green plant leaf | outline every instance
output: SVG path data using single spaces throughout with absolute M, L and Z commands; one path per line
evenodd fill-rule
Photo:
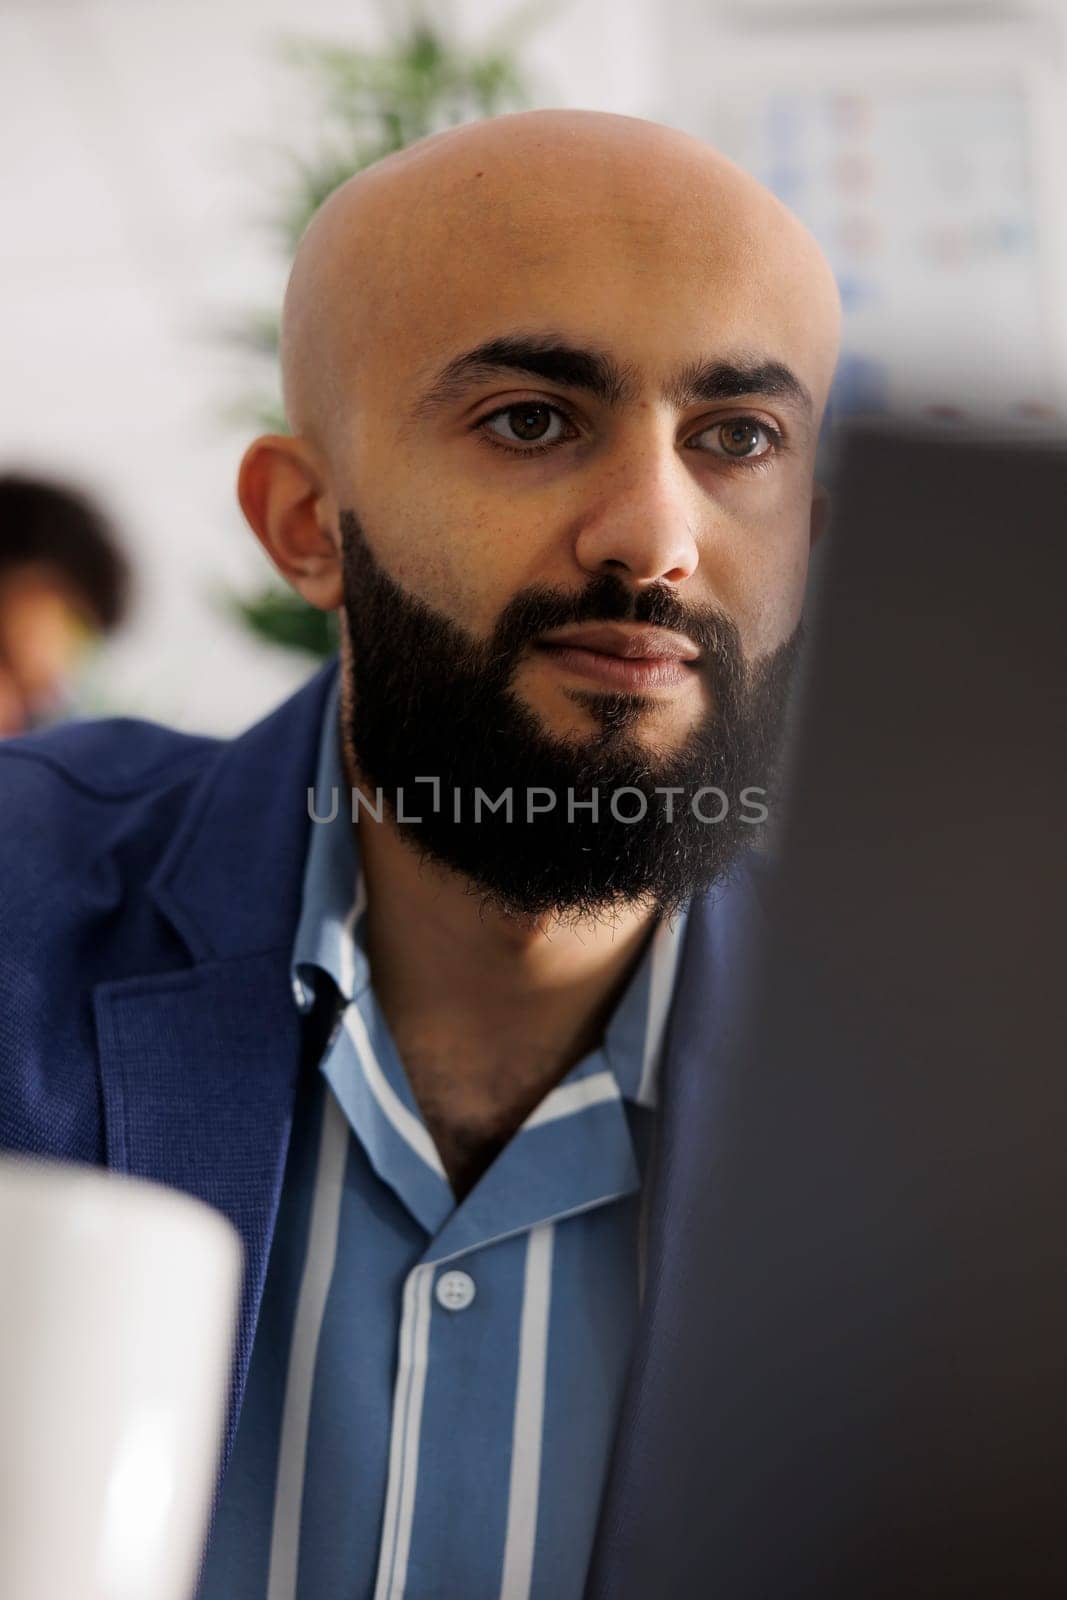
M 231 608 L 249 630 L 267 642 L 291 650 L 297 650 L 321 659 L 331 656 L 339 646 L 335 613 L 318 610 L 290 591 L 272 586 L 251 597 L 230 599 Z

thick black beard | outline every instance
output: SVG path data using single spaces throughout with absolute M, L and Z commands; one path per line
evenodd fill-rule
M 747 665 L 733 621 L 717 610 L 683 607 L 667 585 L 635 591 L 607 572 L 573 595 L 531 586 L 508 603 L 487 643 L 471 637 L 453 621 L 405 592 L 378 564 L 353 511 L 340 515 L 343 562 L 343 605 L 352 661 L 342 732 L 367 802 L 381 801 L 424 857 L 459 874 L 493 908 L 520 917 L 596 918 L 626 904 L 643 903 L 670 916 L 695 893 L 719 882 L 742 851 L 756 842 L 753 802 L 741 803 L 746 787 L 772 794 L 800 628 L 772 654 Z M 688 634 L 700 647 L 715 709 L 674 756 L 656 757 L 628 732 L 649 702 L 639 694 L 571 691 L 596 724 L 591 736 L 562 738 L 549 734 L 509 686 L 526 647 L 545 632 L 572 624 L 623 619 L 646 622 Z M 699 819 L 691 798 L 706 787 L 723 791 L 729 807 L 719 823 Z M 475 820 L 475 790 L 495 801 L 507 789 L 515 796 L 511 820 L 484 804 Z M 620 815 L 635 816 L 644 795 L 648 808 L 637 821 L 618 820 L 610 798 L 622 788 L 640 791 L 618 797 Z M 527 792 L 537 790 L 536 806 L 555 796 L 554 808 L 527 817 Z M 697 802 L 706 817 L 718 815 L 723 803 L 713 794 Z M 599 790 L 598 816 L 579 804 Z M 672 819 L 660 788 L 676 788 Z M 436 798 L 428 778 L 440 780 Z

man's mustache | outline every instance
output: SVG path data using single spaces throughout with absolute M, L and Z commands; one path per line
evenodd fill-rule
M 666 629 L 689 638 L 704 655 L 722 660 L 740 658 L 740 642 L 736 626 L 724 612 L 712 607 L 696 608 L 683 605 L 668 585 L 654 584 L 636 591 L 615 574 L 605 572 L 576 593 L 562 593 L 544 586 L 532 586 L 516 595 L 500 615 L 488 647 L 493 662 L 510 662 L 527 646 L 551 631 L 582 623 L 635 621 Z

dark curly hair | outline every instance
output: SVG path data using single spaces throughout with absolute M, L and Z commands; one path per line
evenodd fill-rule
M 15 568 L 43 562 L 57 570 L 102 630 L 112 630 L 127 613 L 130 585 L 130 568 L 107 517 L 86 493 L 72 487 L 18 473 L 0 474 L 0 579 Z

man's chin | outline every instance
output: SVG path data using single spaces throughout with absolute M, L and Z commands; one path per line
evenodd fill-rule
M 523 692 L 516 684 L 514 698 L 531 717 L 539 733 L 548 739 L 591 754 L 608 746 L 619 747 L 624 744 L 650 759 L 672 760 L 680 755 L 698 727 L 695 718 L 683 715 L 681 708 L 647 695 L 613 694 L 572 689 L 547 691 L 539 686 L 532 692 Z

